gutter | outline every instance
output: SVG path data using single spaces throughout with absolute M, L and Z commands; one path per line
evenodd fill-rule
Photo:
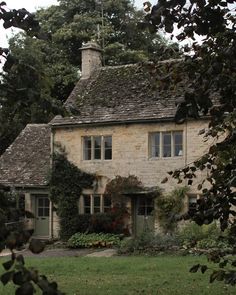
M 67 128 L 72 128 L 89 126 L 94 127 L 103 126 L 118 125 L 122 125 L 141 124 L 155 123 L 168 122 L 174 122 L 174 117 L 166 117 L 168 118 L 152 119 L 142 119 L 130 120 L 114 121 L 94 122 L 77 123 L 79 122 L 71 123 L 58 123 L 52 124 L 54 123 L 49 123 L 52 129 Z M 202 116 L 204 117 L 200 117 L 199 120 L 209 120 L 209 116 Z M 197 120 L 198 119 L 188 118 L 188 120 L 193 121 Z M 177 124 L 180 125 L 182 124 Z

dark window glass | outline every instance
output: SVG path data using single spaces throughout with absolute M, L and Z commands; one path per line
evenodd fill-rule
M 159 133 L 152 134 L 151 137 L 151 157 L 159 157 L 160 155 L 160 133 L 158 132 Z
M 106 212 L 110 211 L 111 207 L 111 197 L 109 196 L 104 195 L 104 212 Z
M 84 213 L 89 214 L 91 213 L 90 197 L 91 196 L 84 196 Z
M 45 217 L 49 217 L 49 208 L 44 208 L 44 215 Z
M 95 195 L 93 196 L 94 200 L 94 213 L 97 213 L 101 211 L 101 208 L 100 210 L 101 207 L 100 202 L 101 198 L 100 195 Z
M 105 136 L 104 139 L 104 159 L 107 160 L 111 160 L 112 158 L 112 137 L 110 136 Z
M 163 133 L 163 157 L 171 157 L 171 133 Z
M 38 217 L 43 217 L 44 215 L 44 208 L 38 208 Z
M 84 160 L 91 160 L 91 156 L 92 144 L 91 137 L 85 137 L 83 138 L 84 152 Z
M 174 146 L 174 156 L 182 156 L 183 154 L 183 133 L 181 132 L 173 132 Z
M 49 207 L 49 199 L 48 198 L 44 198 L 45 202 L 44 206 L 45 204 L 45 207 Z
M 152 214 L 154 209 L 154 203 L 153 199 L 150 198 L 140 197 L 138 201 L 138 215 L 141 215 L 148 216 Z
M 101 159 L 101 136 L 96 136 L 98 137 L 94 137 L 94 159 Z
M 44 198 L 38 198 L 38 207 L 43 207 L 44 205 Z

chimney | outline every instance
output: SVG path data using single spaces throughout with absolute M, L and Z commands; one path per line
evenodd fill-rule
M 102 66 L 102 50 L 99 45 L 95 42 L 90 41 L 82 46 L 82 48 L 80 48 L 82 56 L 82 74 L 81 78 L 84 79 L 88 79 L 96 69 Z

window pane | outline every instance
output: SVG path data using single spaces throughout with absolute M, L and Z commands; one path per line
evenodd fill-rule
M 101 198 L 100 195 L 94 195 L 93 197 L 94 207 L 93 209 L 94 213 L 98 213 L 101 212 L 101 207 L 100 202 Z
M 44 215 L 44 209 L 42 208 L 38 208 L 38 217 L 43 217 Z
M 112 137 L 110 136 L 105 136 L 104 139 L 104 159 L 107 160 L 111 160 L 112 158 Z
M 89 214 L 91 213 L 90 200 L 90 196 L 83 196 L 84 204 L 84 213 Z
M 174 143 L 174 156 L 182 156 L 183 154 L 183 133 L 181 132 L 175 132 L 173 133 Z
M 94 159 L 101 159 L 101 136 L 97 136 L 95 137 L 94 138 Z
M 171 157 L 171 133 L 163 133 L 163 157 Z
M 94 198 L 94 206 L 96 207 L 100 207 L 100 195 L 95 195 Z
M 44 208 L 44 215 L 45 217 L 49 217 L 49 208 Z
M 91 137 L 84 137 L 83 140 L 84 148 L 83 146 L 84 152 L 84 160 L 91 160 L 91 152 L 92 144 Z
M 45 207 L 49 207 L 49 198 L 45 197 L 47 198 L 44 198 L 44 200 L 45 204 L 44 202 Z
M 44 198 L 38 198 L 38 207 L 43 207 L 44 205 Z
M 158 132 L 159 133 L 152 134 L 151 137 L 151 157 L 159 157 L 160 155 L 160 133 Z
M 109 196 L 104 196 L 104 207 L 111 207 L 111 197 Z

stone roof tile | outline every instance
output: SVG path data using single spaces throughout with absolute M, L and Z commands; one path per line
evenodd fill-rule
M 43 186 L 47 185 L 47 181 L 50 165 L 50 126 L 46 124 L 28 124 L 8 149 L 3 154 L 0 159 L 0 184 L 8 186 L 13 186 L 17 187 L 24 186 Z
M 133 65 L 128 65 L 112 67 L 101 67 L 90 79 L 82 79 L 78 82 L 65 104 L 66 108 L 72 115 L 67 117 L 56 116 L 51 122 L 52 125 L 83 124 L 95 123 L 124 122 L 144 120 L 152 120 L 173 119 L 176 111 L 176 103 L 183 100 L 184 89 L 186 89 L 186 82 L 184 78 L 178 79 L 180 80 L 161 92 L 153 87 L 155 83 L 155 79 L 147 65 L 142 65 L 137 64 Z M 171 60 L 160 63 L 168 65 L 180 64 L 180 60 Z

